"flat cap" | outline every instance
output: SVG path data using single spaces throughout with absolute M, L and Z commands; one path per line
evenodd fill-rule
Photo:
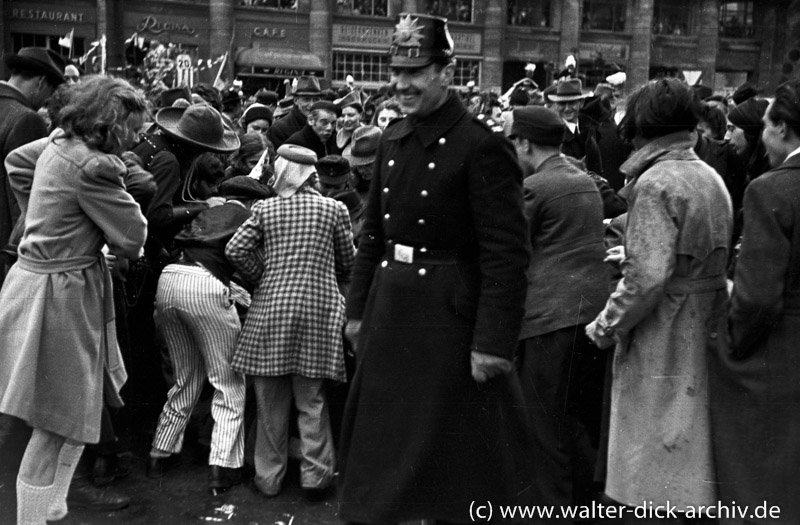
M 334 113 L 337 117 L 341 115 L 341 108 L 334 103 L 326 100 L 322 100 L 315 103 L 310 107 L 310 111 L 321 110 L 325 110 Z
M 374 162 L 376 154 L 382 133 L 380 129 L 376 126 L 361 126 L 354 131 L 352 137 L 352 143 L 349 160 L 352 166 L 359 166 L 369 164 Z
M 277 149 L 277 155 L 289 161 L 300 164 L 307 165 L 315 165 L 317 161 L 317 155 L 313 150 L 298 145 L 288 144 L 284 144 Z
M 325 184 L 338 185 L 346 182 L 351 172 L 348 160 L 338 155 L 329 155 L 319 160 L 316 165 L 318 175 L 321 182 Z
M 536 144 L 556 146 L 561 145 L 565 131 L 565 125 L 557 113 L 549 109 L 539 106 L 528 106 L 513 110 L 513 123 L 510 137 L 517 137 L 524 138 Z

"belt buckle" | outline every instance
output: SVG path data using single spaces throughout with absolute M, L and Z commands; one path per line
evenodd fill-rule
M 394 259 L 399 262 L 407 264 L 412 264 L 414 257 L 414 248 L 400 244 L 394 244 Z

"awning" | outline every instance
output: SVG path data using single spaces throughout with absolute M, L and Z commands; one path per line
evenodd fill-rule
M 317 56 L 310 53 L 283 49 L 279 50 L 264 48 L 239 48 L 236 54 L 236 67 L 238 73 L 248 73 L 256 75 L 279 76 L 294 76 L 316 72 L 323 72 L 325 67 Z

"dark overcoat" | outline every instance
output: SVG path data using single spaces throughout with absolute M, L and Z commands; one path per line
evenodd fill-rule
M 721 345 L 712 368 L 712 420 L 720 498 L 725 502 L 736 501 L 738 506 L 749 505 L 751 509 L 766 502 L 780 508 L 780 523 L 800 523 L 800 503 L 797 476 L 800 471 L 800 312 L 800 156 L 793 156 L 782 165 L 752 181 L 745 192 L 743 242 L 736 269 L 730 312 L 731 341 L 730 350 Z M 753 523 L 779 523 L 768 519 L 755 519 Z
M 329 155 L 337 155 L 341 154 L 341 149 L 339 149 L 336 143 L 336 135 L 332 134 L 330 138 L 324 143 L 314 131 L 310 124 L 306 124 L 301 130 L 291 135 L 283 144 L 291 144 L 301 146 L 310 149 L 316 153 L 318 160 Z
M 469 115 L 457 97 L 451 93 L 445 104 L 423 120 L 410 117 L 392 124 L 383 135 L 378 152 L 347 310 L 349 319 L 364 319 L 358 347 L 358 364 L 348 400 L 342 431 L 340 481 L 341 517 L 348 521 L 378 523 L 430 518 L 467 523 L 471 501 L 509 501 L 509 494 L 518 490 L 514 466 L 525 468 L 525 454 L 518 450 L 525 415 L 518 404 L 519 388 L 513 375 L 502 375 L 480 385 L 473 380 L 470 369 L 471 349 L 511 359 L 513 355 L 523 313 L 528 253 L 521 184 L 523 178 L 510 142 Z M 401 262 L 402 246 L 413 247 L 413 262 Z
M 297 106 L 293 106 L 287 115 L 275 122 L 269 129 L 267 133 L 268 138 L 275 148 L 281 147 L 290 136 L 299 131 L 306 125 L 308 118 L 305 114 L 303 114 Z

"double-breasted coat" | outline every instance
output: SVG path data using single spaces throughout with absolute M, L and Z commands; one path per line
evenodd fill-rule
M 423 119 L 411 117 L 389 124 L 378 148 L 347 310 L 349 319 L 362 319 L 357 368 L 347 402 L 340 448 L 340 514 L 347 521 L 378 523 L 430 518 L 467 523 L 471 500 L 506 502 L 517 489 L 514 466 L 525 464 L 525 455 L 517 447 L 525 416 L 519 405 L 519 386 L 514 375 L 502 375 L 480 385 L 471 377 L 470 358 L 472 349 L 511 359 L 516 348 L 525 297 L 528 251 L 522 197 L 522 174 L 510 142 L 469 115 L 456 95 L 450 94 L 444 105 Z
M 90 149 L 80 140 L 54 136 L 37 162 L 17 263 L 11 268 L 0 294 L 0 362 L 0 411 L 25 420 L 29 425 L 84 443 L 98 442 L 100 432 L 100 420 L 105 383 L 121 387 L 125 374 L 116 338 L 111 280 L 101 249 L 106 243 L 111 253 L 130 259 L 138 258 L 146 236 L 146 221 L 139 206 L 125 190 L 123 177 L 127 170 L 120 158 Z M 104 383 L 104 369 L 111 382 Z M 105 394 L 118 394 L 106 389 Z
M 800 504 L 797 475 L 800 470 L 800 320 L 800 156 L 796 155 L 750 183 L 744 194 L 744 227 L 742 245 L 737 264 L 730 310 L 730 348 L 720 344 L 714 363 L 712 378 L 713 428 L 721 500 L 754 507 L 764 503 L 780 508 L 780 520 L 756 519 L 751 523 L 800 523 Z M 735 519 L 724 523 L 742 523 Z
M 707 341 L 720 305 L 727 296 L 725 274 L 732 219 L 731 201 L 721 177 L 693 153 L 694 140 L 690 132 L 679 132 L 658 138 L 636 151 L 621 169 L 632 182 L 622 190 L 629 203 L 625 243 L 626 256 L 621 267 L 623 276 L 598 318 L 598 325 L 615 330 L 620 340 L 614 352 L 606 493 L 615 500 L 628 505 L 641 505 L 643 501 L 668 502 L 681 511 L 691 506 L 716 504 L 708 393 Z
M 317 191 L 305 187 L 289 198 L 276 197 L 260 201 L 251 208 L 251 217 L 245 221 L 226 246 L 225 253 L 230 262 L 248 279 L 257 284 L 237 345 L 231 364 L 235 371 L 249 375 L 264 376 L 301 375 L 305 377 L 346 381 L 342 335 L 344 320 L 344 300 L 336 282 L 349 282 L 355 254 L 348 211 L 344 204 L 320 195 Z

